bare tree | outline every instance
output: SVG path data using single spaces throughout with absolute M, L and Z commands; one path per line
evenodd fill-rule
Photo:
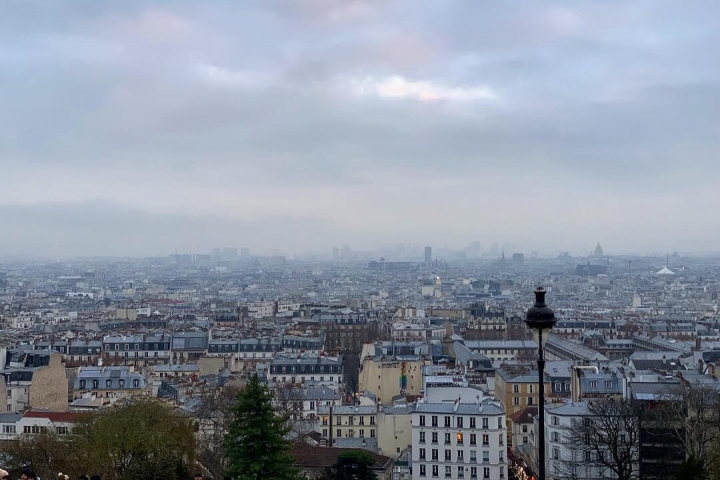
M 243 387 L 239 385 L 231 384 L 222 388 L 204 393 L 201 397 L 199 407 L 193 412 L 198 422 L 198 460 L 209 472 L 213 478 L 222 478 L 226 469 L 226 464 L 224 446 L 224 438 L 229 425 L 233 418 L 232 410 L 237 401 L 238 396 Z
M 620 480 L 630 480 L 639 479 L 638 467 L 639 455 L 640 419 L 636 409 L 627 400 L 603 399 L 588 403 L 587 413 L 580 418 L 574 419 L 564 440 L 569 447 L 571 458 L 563 459 L 564 476 L 569 479 L 576 479 L 590 476 L 585 469 L 596 468 L 601 478 L 611 477 Z
M 291 435 L 296 438 L 312 431 L 317 423 L 317 419 L 313 413 L 304 411 L 305 394 L 303 388 L 286 385 L 278 387 L 275 391 L 275 406 L 277 410 L 288 415 L 291 431 Z
M 709 384 L 691 383 L 683 380 L 680 384 L 670 390 L 667 394 L 663 395 L 655 408 L 647 413 L 649 420 L 656 422 L 664 427 L 662 431 L 667 435 L 672 436 L 671 440 L 682 446 L 686 457 L 700 462 L 700 464 L 709 468 L 714 461 L 720 440 L 720 391 L 715 384 Z

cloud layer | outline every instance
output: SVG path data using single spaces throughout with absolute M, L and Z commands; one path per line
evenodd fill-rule
M 0 249 L 7 253 L 96 254 L 158 254 L 176 250 L 200 250 L 227 244 L 291 252 L 324 251 L 339 243 L 359 248 L 404 241 L 461 247 L 470 242 L 512 242 L 526 250 L 587 252 L 599 240 L 608 252 L 659 250 L 714 250 L 720 224 L 708 207 L 719 204 L 720 67 L 715 53 L 720 45 L 719 7 L 709 0 L 680 5 L 672 1 L 596 2 L 481 2 L 320 0 L 257 2 L 160 2 L 152 4 L 98 1 L 88 5 L 30 0 L 3 9 L 0 26 L 0 209 L 10 221 L 11 233 L 0 239 Z M 160 224 L 167 233 L 111 241 L 106 235 L 108 218 L 119 231 L 135 231 L 138 224 Z

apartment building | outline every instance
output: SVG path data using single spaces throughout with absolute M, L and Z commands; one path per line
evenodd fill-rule
M 284 356 L 276 356 L 270 365 L 268 377 L 271 382 L 278 384 L 303 384 L 312 382 L 323 385 L 340 385 L 343 381 L 343 366 L 337 358 L 333 358 L 322 356 L 313 357 L 307 356 L 299 358 Z
M 0 384 L 4 380 L 5 387 L 0 396 L 0 400 L 5 399 L 5 412 L 19 413 L 31 408 L 58 411 L 67 411 L 68 383 L 67 374 L 59 353 L 46 350 L 12 350 L 0 349 Z
M 490 397 L 474 403 L 447 402 L 439 403 L 418 403 L 412 415 L 412 461 L 413 467 L 412 478 L 416 480 L 431 478 L 464 479 L 507 479 L 506 450 L 506 424 L 505 413 L 500 403 Z
M 375 439 L 377 436 L 377 415 L 378 411 L 376 406 L 356 406 L 348 405 L 342 406 L 336 405 L 332 406 L 324 405 L 320 405 L 317 410 L 320 418 L 320 427 L 322 436 L 329 441 L 331 445 L 335 445 L 337 439 L 350 438 L 368 438 Z
M 84 397 L 97 397 L 117 399 L 135 396 L 150 396 L 151 390 L 144 377 L 139 373 L 126 366 L 114 366 L 106 367 L 100 366 L 98 367 L 79 367 L 73 386 L 73 400 Z
M 109 335 L 104 337 L 102 341 L 102 358 L 104 364 L 115 365 L 140 366 L 159 364 L 166 364 L 170 362 L 171 354 L 171 336 L 164 334 L 157 335 Z

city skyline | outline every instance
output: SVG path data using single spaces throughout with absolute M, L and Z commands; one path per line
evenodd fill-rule
M 451 8 L 442 2 L 309 0 L 304 2 L 131 4 L 102 1 L 80 7 L 72 2 L 22 2 L 0 16 L 2 88 L 6 93 L 0 115 L 0 217 L 6 221 L 0 251 L 4 255 L 91 256 L 152 256 L 177 251 L 207 252 L 216 245 L 246 246 L 254 251 L 324 252 L 347 243 L 361 251 L 411 239 L 421 244 L 461 248 L 471 242 L 515 242 L 522 251 L 589 253 L 599 240 L 608 253 L 714 252 L 720 223 L 706 208 L 719 202 L 717 149 L 720 70 L 712 54 L 720 41 L 713 3 L 633 2 L 523 2 L 510 5 L 459 2 Z

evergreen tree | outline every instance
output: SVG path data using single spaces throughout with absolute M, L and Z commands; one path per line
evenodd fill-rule
M 298 477 L 290 451 L 292 443 L 287 439 L 290 429 L 288 415 L 277 411 L 272 405 L 273 396 L 266 386 L 261 384 L 257 375 L 253 375 L 244 389 L 238 396 L 237 403 L 233 409 L 233 419 L 229 426 L 225 441 L 225 449 L 228 462 L 228 475 L 234 480 L 293 480 Z

